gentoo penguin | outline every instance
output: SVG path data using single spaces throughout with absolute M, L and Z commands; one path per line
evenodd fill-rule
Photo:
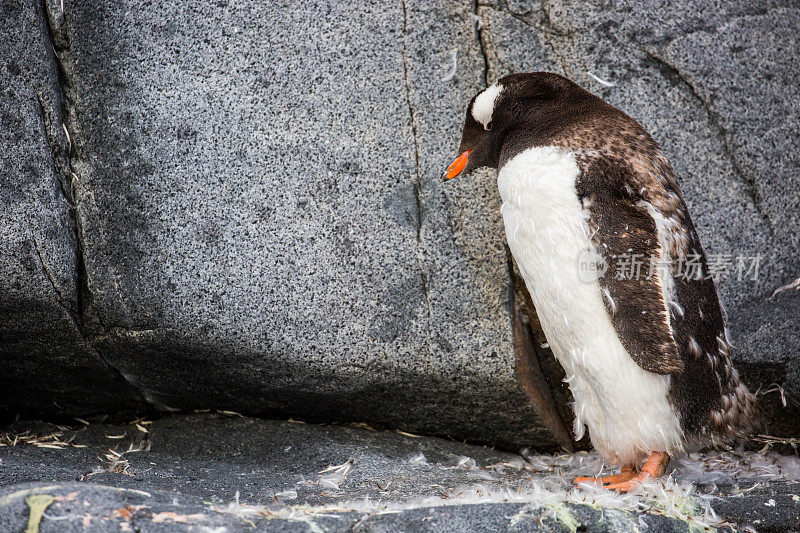
M 496 168 L 507 242 L 528 289 L 549 345 L 564 370 L 574 401 L 576 439 L 580 439 L 588 426 L 592 444 L 609 464 L 621 466 L 621 474 L 601 478 L 576 478 L 576 482 L 598 483 L 625 492 L 647 478 L 663 475 L 670 457 L 689 449 L 744 437 L 758 425 L 759 416 L 756 401 L 731 364 L 729 343 L 714 281 L 710 277 L 704 253 L 672 169 L 656 142 L 635 120 L 562 76 L 543 72 L 507 75 L 475 96 L 468 105 L 458 157 L 445 172 L 444 181 L 481 166 Z M 620 272 L 619 262 L 640 262 L 640 272 Z M 694 269 L 680 269 L 693 262 Z

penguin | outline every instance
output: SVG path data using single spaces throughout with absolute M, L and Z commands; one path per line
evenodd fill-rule
M 618 475 L 575 479 L 575 483 L 595 483 L 623 492 L 664 473 L 671 457 L 691 450 L 744 438 L 761 425 L 758 404 L 731 364 L 731 348 L 715 283 L 670 163 L 647 131 L 628 115 L 559 74 L 538 72 L 507 75 L 477 94 L 469 103 L 457 157 L 441 176 L 445 182 L 479 167 L 495 167 L 507 244 L 528 289 L 544 333 L 556 359 L 563 366 L 574 401 L 574 438 L 580 441 L 587 427 L 592 445 L 609 464 L 621 467 Z M 620 269 L 619 264 L 634 265 L 638 259 L 638 269 Z

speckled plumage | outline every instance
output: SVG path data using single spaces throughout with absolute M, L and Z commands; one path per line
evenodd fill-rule
M 574 159 L 578 168 L 574 182 L 574 192 L 583 209 L 590 251 L 600 254 L 609 266 L 623 256 L 637 254 L 647 262 L 651 258 L 670 267 L 652 269 L 651 274 L 628 278 L 614 275 L 613 270 L 597 280 L 605 310 L 627 355 L 645 372 L 668 377 L 667 398 L 679 420 L 683 445 L 717 443 L 746 435 L 760 424 L 757 403 L 732 366 L 723 315 L 714 282 L 710 277 L 706 258 L 671 166 L 651 136 L 635 120 L 559 75 L 544 73 L 510 75 L 501 79 L 491 88 L 494 107 L 488 121 L 486 109 L 482 109 L 480 124 L 471 114 L 474 98 L 469 107 L 459 152 L 472 150 L 466 171 L 482 166 L 498 167 L 502 177 L 504 166 L 532 147 L 558 149 Z M 545 238 L 535 231 L 551 231 L 539 220 L 528 221 L 524 209 L 562 208 L 535 202 L 541 184 L 531 180 L 533 188 L 513 194 L 531 194 L 530 199 L 507 198 L 519 212 L 511 217 L 512 224 L 527 224 L 530 239 Z M 676 271 L 674 265 L 695 258 L 699 278 L 687 277 Z M 525 245 L 509 235 L 509 219 L 504 212 L 510 247 L 522 251 Z M 534 275 L 525 278 L 532 293 L 537 292 Z M 529 255 L 529 265 L 547 265 Z M 543 324 L 548 321 L 539 308 L 542 302 L 536 306 Z M 536 179 L 554 179 L 545 174 Z M 612 381 L 605 387 L 617 387 Z

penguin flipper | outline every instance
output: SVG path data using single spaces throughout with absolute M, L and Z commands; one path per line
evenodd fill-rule
M 597 161 L 582 170 L 578 192 L 588 216 L 589 230 L 596 252 L 601 255 L 608 267 L 604 275 L 598 278 L 606 310 L 623 346 L 634 361 L 644 370 L 659 374 L 675 374 L 683 372 L 684 364 L 678 349 L 671 325 L 669 303 L 664 283 L 672 283 L 671 271 L 665 271 L 661 264 L 668 255 L 662 250 L 656 221 L 647 203 L 640 197 L 631 193 L 625 169 L 605 161 Z

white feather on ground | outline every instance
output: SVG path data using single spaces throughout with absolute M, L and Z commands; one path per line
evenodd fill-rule
M 340 465 L 331 466 L 319 472 L 326 475 L 319 476 L 318 483 L 320 487 L 332 489 L 339 489 L 339 487 L 347 477 L 353 468 L 354 462 L 352 458 Z
M 265 516 L 301 521 L 311 525 L 314 516 L 333 516 L 337 513 L 352 511 L 373 515 L 421 508 L 492 503 L 528 503 L 516 519 L 536 511 L 539 519 L 551 514 L 560 520 L 567 511 L 563 504 L 581 504 L 626 512 L 647 512 L 680 519 L 699 527 L 726 525 L 710 506 L 717 483 L 733 484 L 745 492 L 754 484 L 768 480 L 800 481 L 800 458 L 776 454 L 766 449 L 761 452 L 727 451 L 712 451 L 694 454 L 671 463 L 669 476 L 646 482 L 627 494 L 620 494 L 589 483 L 574 486 L 573 477 L 609 474 L 610 470 L 598 453 L 583 452 L 558 455 L 532 455 L 526 452 L 507 461 L 480 467 L 473 457 L 457 456 L 438 468 L 466 470 L 469 481 L 434 496 L 398 500 L 366 498 L 342 501 L 318 506 L 269 506 L 240 504 L 238 500 L 228 506 L 215 510 L 242 516 Z M 430 468 L 431 464 L 411 459 L 411 469 Z M 353 470 L 353 460 L 330 470 Z M 488 477 L 475 478 L 475 472 L 487 473 Z
M 423 464 L 427 465 L 428 463 L 427 459 L 423 453 L 419 451 L 419 453 L 413 456 L 409 461 L 412 464 Z

